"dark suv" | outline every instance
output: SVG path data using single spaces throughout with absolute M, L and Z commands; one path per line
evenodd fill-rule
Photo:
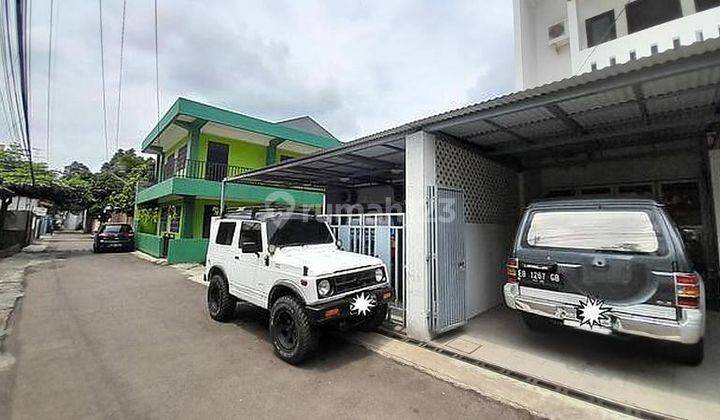
M 94 236 L 93 251 L 95 253 L 107 250 L 121 250 L 130 251 L 134 250 L 134 233 L 132 227 L 128 224 L 104 224 L 100 228 Z
M 689 364 L 699 364 L 703 358 L 703 340 L 705 325 L 705 304 L 703 283 L 688 257 L 680 233 L 661 205 L 652 200 L 610 199 L 592 199 L 537 202 L 528 207 L 517 230 L 513 252 L 507 263 L 508 280 L 503 290 L 508 307 L 519 311 L 529 328 L 539 328 L 552 323 L 608 335 L 631 335 L 669 342 L 675 347 L 674 356 Z

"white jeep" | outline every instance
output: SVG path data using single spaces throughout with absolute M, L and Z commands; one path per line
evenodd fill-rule
M 265 208 L 243 208 L 212 219 L 205 271 L 205 278 L 209 283 L 207 299 L 210 316 L 217 321 L 227 321 L 234 315 L 237 301 L 243 301 L 270 310 L 270 335 L 276 355 L 292 364 L 302 361 L 317 348 L 319 328 L 323 326 L 335 326 L 344 329 L 359 327 L 366 330 L 377 328 L 387 317 L 387 305 L 393 294 L 383 262 L 378 258 L 340 250 L 331 230 L 323 218 L 312 214 Z

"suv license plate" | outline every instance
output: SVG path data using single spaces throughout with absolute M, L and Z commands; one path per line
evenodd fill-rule
M 523 268 L 519 268 L 517 271 L 517 276 L 520 282 L 551 287 L 556 287 L 560 285 L 562 280 L 560 274 L 552 272 Z

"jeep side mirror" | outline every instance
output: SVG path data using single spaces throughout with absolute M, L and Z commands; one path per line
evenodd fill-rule
M 270 255 L 274 255 L 274 254 L 276 250 L 276 246 L 271 244 L 269 245 L 268 246 L 268 251 Z
M 341 240 L 337 240 L 336 243 L 336 245 L 338 249 L 342 249 L 343 244 Z

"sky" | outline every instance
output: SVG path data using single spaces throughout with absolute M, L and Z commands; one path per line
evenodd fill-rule
M 488 99 L 513 90 L 512 2 L 507 0 L 395 0 L 373 1 L 326 0 L 218 1 L 158 0 L 158 55 L 160 107 L 162 115 L 179 95 L 271 121 L 309 114 L 342 141 L 348 141 L 417 119 Z M 85 0 L 57 0 L 54 18 L 51 79 L 49 163 L 57 169 L 77 159 L 96 171 L 106 158 L 103 116 L 98 2 Z M 117 140 L 121 149 L 137 148 L 157 121 L 155 70 L 154 0 L 131 0 L 127 2 L 119 133 L 116 138 L 122 0 L 104 0 L 102 9 L 108 135 L 111 155 Z M 49 0 L 32 1 L 31 62 L 31 135 L 36 159 L 47 161 Z M 0 126 L 0 141 L 8 136 L 6 128 Z

